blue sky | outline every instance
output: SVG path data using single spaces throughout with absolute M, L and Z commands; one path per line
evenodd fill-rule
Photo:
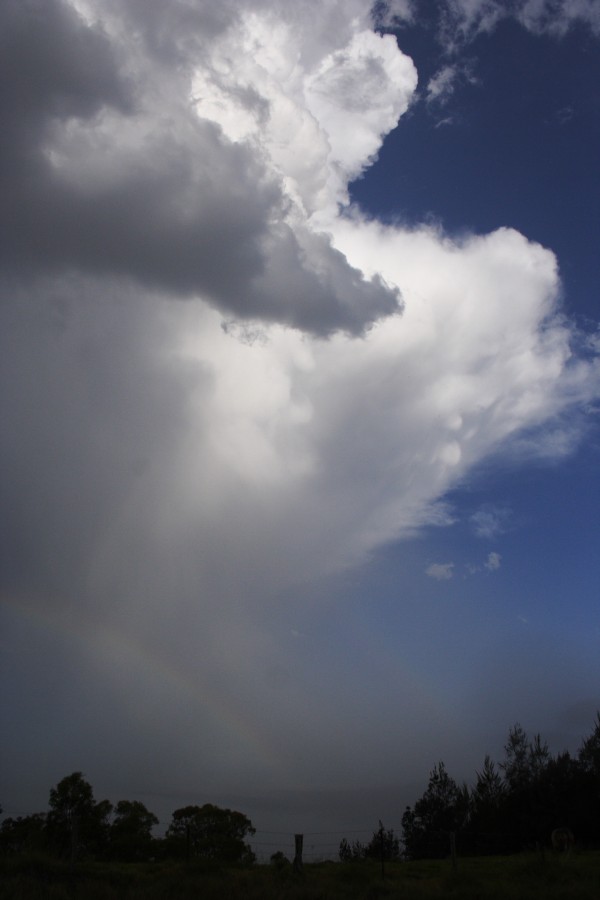
M 1 716 L 0 803 L 12 816 L 45 808 L 49 787 L 74 770 L 84 771 L 99 797 L 143 799 L 164 823 L 179 805 L 208 802 L 238 807 L 263 831 L 345 831 L 400 823 L 402 812 L 425 788 L 429 770 L 441 759 L 456 778 L 470 780 L 488 752 L 498 760 L 512 723 L 547 737 L 552 750 L 576 749 L 600 708 L 598 339 L 598 282 L 600 21 L 595 3 L 394 2 L 372 11 L 363 0 L 298 4 L 257 2 L 141 4 L 134 1 L 52 0 L 27 6 L 12 0 L 0 12 L 1 72 L 0 113 L 11 137 L 0 155 L 4 202 L 0 258 L 2 442 Z

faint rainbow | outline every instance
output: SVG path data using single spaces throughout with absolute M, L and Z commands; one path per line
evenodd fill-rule
M 271 773 L 282 769 L 284 760 L 239 703 L 232 698 L 217 690 L 204 679 L 200 685 L 196 679 L 188 677 L 159 655 L 151 652 L 138 640 L 99 623 L 83 622 L 56 610 L 50 612 L 30 601 L 4 596 L 0 598 L 2 605 L 17 613 L 22 619 L 49 632 L 95 649 L 100 656 L 103 663 L 107 664 L 110 653 L 114 653 L 131 665 L 135 665 L 141 674 L 156 679 L 177 692 L 178 696 L 184 691 L 237 740 L 245 752 L 251 752 L 257 762 Z

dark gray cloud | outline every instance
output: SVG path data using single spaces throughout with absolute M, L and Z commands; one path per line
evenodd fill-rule
M 20 3 L 10 1 L 1 11 L 0 114 L 9 127 L 0 160 L 3 190 L 0 265 L 19 276 L 69 271 L 130 278 L 149 287 L 161 287 L 182 296 L 204 296 L 229 315 L 277 321 L 326 335 L 339 328 L 358 334 L 378 317 L 399 311 L 399 293 L 376 278 L 370 281 L 350 266 L 325 236 L 304 235 L 300 240 L 286 221 L 288 202 L 274 176 L 267 173 L 258 153 L 248 145 L 232 144 L 214 123 L 199 120 L 189 102 L 189 48 L 180 48 L 176 41 L 194 28 L 206 41 L 212 30 L 204 31 L 205 8 L 175 6 L 177 14 L 170 33 L 162 10 L 152 6 L 144 17 L 146 44 L 154 42 L 171 68 L 149 74 L 149 59 L 129 66 L 124 48 L 98 26 L 88 24 L 64 1 Z M 123 9 L 137 21 L 141 12 L 134 4 Z M 166 46 L 168 32 L 174 36 L 172 52 Z
M 131 99 L 127 84 L 118 72 L 118 63 L 108 38 L 99 27 L 87 25 L 68 3 L 58 0 L 5 0 L 0 9 L 0 112 L 4 121 L 12 127 L 4 136 L 14 141 L 16 129 L 18 139 L 31 138 L 53 118 L 64 119 L 71 116 L 90 117 L 106 104 L 124 110 L 130 109 Z M 5 151 L 10 142 L 5 140 L 2 145 Z M 25 150 L 21 142 L 18 149 Z
M 168 330 L 156 315 L 143 315 L 152 304 L 120 283 L 107 281 L 101 285 L 75 277 L 60 282 L 34 281 L 23 287 L 8 279 L 2 280 L 0 379 L 2 383 L 1 407 L 3 421 L 9 422 L 0 449 L 1 468 L 6 475 L 1 481 L 4 534 L 1 547 L 4 587 L 23 593 L 49 591 L 52 596 L 73 599 L 84 592 L 91 551 L 134 486 L 170 451 L 182 425 L 186 399 L 191 389 L 198 390 L 209 375 L 200 365 L 178 374 L 159 355 Z

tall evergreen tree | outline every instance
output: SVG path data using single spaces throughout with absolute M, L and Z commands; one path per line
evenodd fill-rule
M 433 858 L 446 856 L 449 852 L 450 840 L 450 833 L 460 830 L 467 823 L 470 800 L 467 785 L 459 787 L 455 780 L 450 777 L 445 768 L 444 763 L 440 761 L 430 773 L 428 786 L 422 797 L 415 804 L 413 809 L 408 806 L 402 818 L 403 838 L 406 855 L 410 858 Z
M 593 730 L 590 736 L 585 739 L 578 753 L 578 759 L 581 767 L 584 772 L 594 775 L 600 778 L 600 711 L 597 712 Z
M 504 825 L 503 818 L 507 794 L 507 790 L 504 780 L 490 756 L 486 754 L 481 771 L 476 772 L 476 783 L 471 795 L 471 804 L 468 828 L 468 850 L 473 853 L 490 853 L 501 852 L 505 846 L 503 835 Z

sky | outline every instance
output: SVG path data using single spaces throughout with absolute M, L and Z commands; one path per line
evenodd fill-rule
M 402 810 L 418 798 L 440 759 L 457 780 L 473 781 L 486 753 L 500 761 L 510 725 L 542 733 L 553 751 L 577 750 L 600 708 L 599 400 L 600 6 L 593 0 L 473 0 L 365 2 L 361 0 L 170 0 L 5 0 L 0 5 L 0 179 L 0 399 L 1 407 L 0 802 L 7 816 L 47 809 L 48 789 L 72 771 L 83 771 L 99 799 L 142 799 L 166 826 L 174 808 L 210 801 L 250 815 L 265 855 L 300 830 L 317 856 L 336 834 L 400 825 Z

